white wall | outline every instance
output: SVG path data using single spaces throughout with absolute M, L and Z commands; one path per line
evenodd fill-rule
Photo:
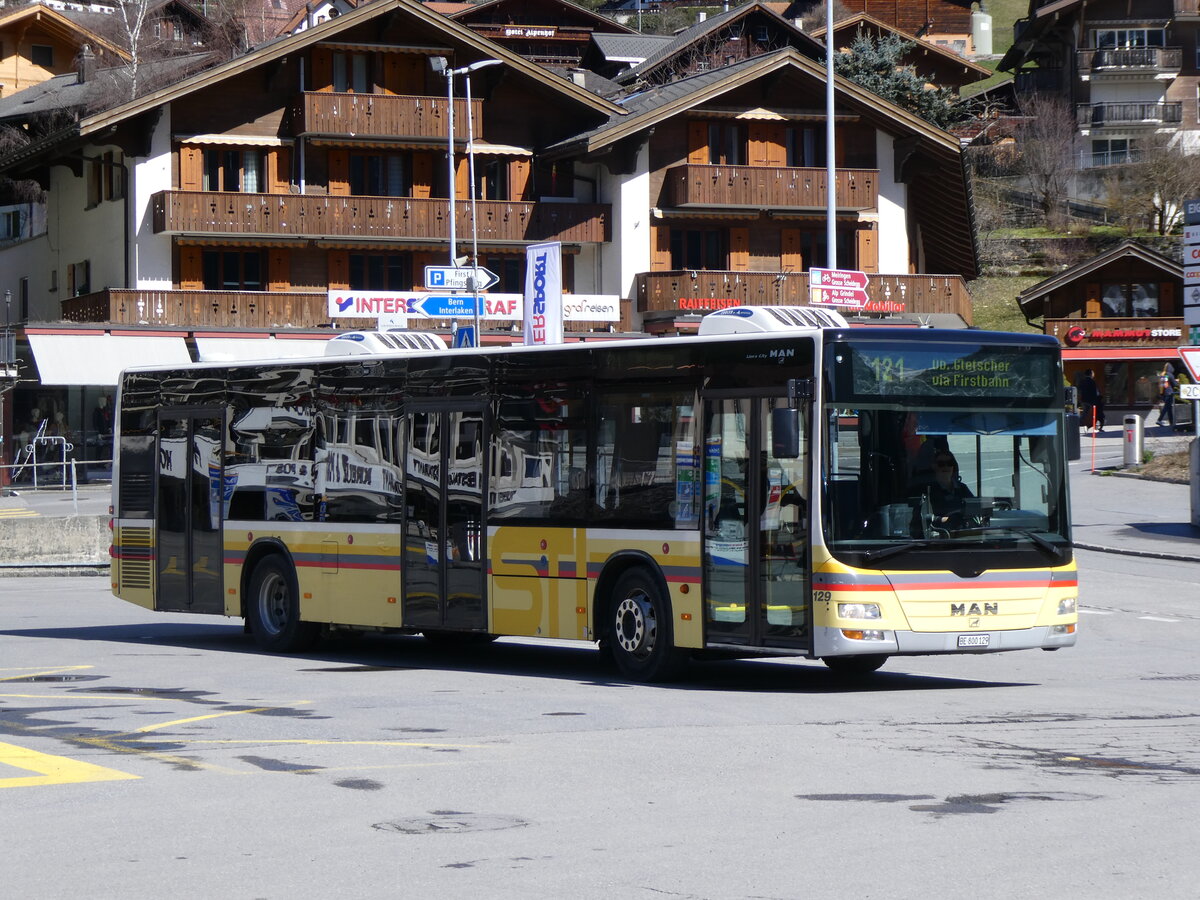
M 602 195 L 612 206 L 612 241 L 601 246 L 602 280 L 598 293 L 617 294 L 624 298 L 634 298 L 635 275 L 651 270 L 649 147 L 645 144 L 639 149 L 634 173 L 614 176 L 603 169 Z M 640 328 L 640 317 L 634 312 L 634 328 Z
M 908 272 L 910 255 L 907 227 L 907 186 L 894 180 L 895 168 L 894 137 L 882 131 L 877 131 L 877 163 L 879 171 L 878 190 L 878 239 L 879 273 L 884 274 L 903 274 Z
M 133 178 L 130 207 L 131 223 L 129 250 L 130 254 L 130 287 L 141 289 L 169 289 L 173 286 L 171 237 L 167 234 L 154 234 L 152 196 L 155 192 L 171 189 L 172 167 L 170 131 L 171 109 L 167 104 L 158 120 L 151 142 L 150 155 L 144 158 L 131 158 L 127 161 Z
M 61 318 L 57 295 L 52 295 L 49 290 L 50 268 L 50 251 L 47 237 L 45 233 L 31 239 L 8 244 L 0 249 L 0 304 L 5 291 L 11 291 L 11 323 L 20 322 L 20 278 L 29 278 L 29 321 L 54 321 Z M 6 311 L 0 308 L 0 316 L 6 315 Z
M 50 250 L 50 265 L 57 271 L 58 289 L 55 301 L 60 303 L 69 297 L 68 267 L 86 260 L 90 262 L 90 290 L 94 292 L 109 287 L 123 287 L 125 278 L 124 221 L 126 201 L 122 199 L 106 200 L 87 210 L 87 163 L 80 178 L 64 165 L 51 168 L 51 186 L 48 193 L 47 232 Z M 107 150 L 120 150 L 114 147 L 89 145 L 81 152 L 88 157 L 101 155 Z

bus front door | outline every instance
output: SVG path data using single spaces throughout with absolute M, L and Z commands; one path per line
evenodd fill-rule
M 809 562 L 809 413 L 807 400 L 792 409 L 785 398 L 765 397 L 754 398 L 714 395 L 705 404 L 705 461 L 703 561 L 707 644 L 723 645 L 812 649 Z
M 481 409 L 428 409 L 408 413 L 405 473 L 405 526 L 403 578 L 403 619 L 405 626 L 425 630 L 486 631 L 487 620 L 484 590 L 485 536 L 483 526 L 484 450 L 483 413 Z
M 155 606 L 156 610 L 206 613 L 224 612 L 222 569 L 223 563 L 223 414 L 218 411 L 164 411 L 160 413 L 158 424 L 158 466 L 156 496 L 157 581 Z

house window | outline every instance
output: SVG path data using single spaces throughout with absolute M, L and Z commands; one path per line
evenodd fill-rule
M 671 268 L 675 270 L 692 269 L 703 269 L 722 270 L 727 269 L 727 244 L 724 231 L 720 229 L 672 229 L 670 234 Z
M 787 128 L 785 133 L 786 163 L 787 167 L 810 167 L 817 168 L 826 166 L 825 130 L 823 126 L 792 126 Z
M 480 259 L 480 264 L 497 275 L 501 281 L 490 290 L 498 292 L 523 293 L 524 289 L 524 256 L 486 256 Z
M 249 291 L 260 291 L 264 289 L 264 277 L 265 266 L 262 251 L 206 250 L 201 254 L 204 290 Z
M 1102 285 L 1101 292 L 1102 316 L 1107 317 L 1160 317 L 1159 288 L 1157 283 L 1149 282 L 1135 282 L 1133 283 L 1107 283 Z
M 385 196 L 398 197 L 411 195 L 411 164 L 407 154 L 350 154 L 349 159 L 349 172 L 350 194 L 362 196 Z
M 43 68 L 52 68 L 54 65 L 54 54 L 53 47 L 45 45 L 35 45 L 31 45 L 30 55 L 30 59 L 33 64 Z
M 1091 143 L 1091 163 L 1092 167 L 1122 164 L 1132 161 L 1132 149 L 1130 140 L 1126 138 L 1113 138 L 1109 139 L 1093 139 Z
M 21 237 L 21 228 L 22 216 L 20 210 L 11 210 L 0 213 L 0 240 L 13 240 Z
M 349 273 L 350 289 L 372 291 L 396 291 L 409 289 L 412 285 L 410 257 L 406 255 L 381 253 L 375 254 L 349 254 Z
M 476 173 L 475 195 L 478 199 L 500 201 L 509 200 L 508 185 L 508 164 L 506 160 L 498 159 L 488 159 L 476 161 Z
M 218 191 L 256 193 L 263 191 L 263 156 L 260 150 L 232 150 L 220 148 L 206 148 L 203 152 L 203 162 L 204 166 L 202 189 L 208 191 Z
M 708 130 L 709 165 L 745 165 L 747 156 L 747 131 L 743 125 L 730 123 L 709 123 Z
M 554 197 L 561 198 L 570 198 L 574 197 L 575 184 L 574 179 L 574 169 L 571 161 L 554 161 L 539 165 L 535 172 L 535 179 L 536 195 L 540 198 Z
M 1128 29 L 1098 29 L 1093 32 L 1094 47 L 1100 49 L 1122 49 L 1152 47 L 1165 47 L 1165 30 L 1160 28 L 1130 28 Z
M 370 93 L 369 66 L 369 56 L 364 53 L 333 53 L 333 88 L 335 92 L 345 92 Z
M 86 260 L 68 266 L 68 292 L 70 296 L 77 297 L 91 292 L 90 279 L 90 260 Z
M 28 321 L 29 317 L 29 279 L 26 275 L 19 279 L 19 287 L 18 294 L 19 306 L 18 317 L 19 321 Z

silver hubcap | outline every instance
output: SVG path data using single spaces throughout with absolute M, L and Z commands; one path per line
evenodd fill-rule
M 616 640 L 624 652 L 643 659 L 654 651 L 657 628 L 656 614 L 653 606 L 648 600 L 644 592 L 638 591 L 621 601 L 616 610 L 615 625 Z
M 281 632 L 288 623 L 290 608 L 288 587 L 285 579 L 277 574 L 271 574 L 265 578 L 260 587 L 258 603 L 260 621 L 273 635 Z

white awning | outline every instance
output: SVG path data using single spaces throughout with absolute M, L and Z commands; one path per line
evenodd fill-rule
M 94 334 L 43 334 L 29 333 L 28 337 L 42 385 L 79 385 L 116 386 L 122 370 L 128 366 L 189 365 L 192 361 L 183 337 Z
M 316 357 L 324 355 L 326 338 L 314 339 L 292 339 L 280 340 L 272 337 L 254 338 L 220 337 L 195 337 L 200 360 L 204 362 L 228 362 Z
M 222 133 L 209 133 L 175 137 L 183 145 L 212 145 L 236 147 L 272 147 L 289 146 L 294 143 L 293 139 L 274 136 L 230 134 Z

